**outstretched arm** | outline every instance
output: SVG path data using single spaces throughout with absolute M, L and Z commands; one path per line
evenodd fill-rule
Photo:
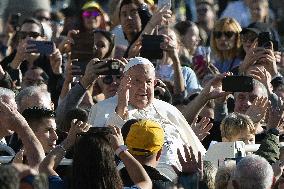
M 73 121 L 72 119 L 71 127 L 68 134 L 67 138 L 59 145 L 48 154 L 44 159 L 40 165 L 39 170 L 41 172 L 45 173 L 50 176 L 58 176 L 58 175 L 55 170 L 56 168 L 64 157 L 66 153 L 66 150 L 68 150 L 74 145 L 76 138 L 77 133 L 83 132 L 87 132 L 90 126 L 89 124 L 81 122 L 80 120 L 78 123 L 76 119 L 74 119 Z
M 122 160 L 131 179 L 134 183 L 137 186 L 144 189 L 151 189 L 152 187 L 152 183 L 150 178 L 147 173 L 143 167 L 127 150 L 123 150 L 123 151 L 118 154 L 117 154 L 121 160 Z M 122 135 L 120 130 L 118 127 L 110 126 L 112 130 L 111 141 L 114 151 L 115 150 L 119 149 L 124 143 Z
M 8 104 L 2 101 L 0 101 L 0 113 L 1 125 L 2 129 L 5 129 L 15 131 L 18 135 L 19 137 L 22 141 L 26 154 L 27 159 L 30 166 L 32 168 L 37 170 L 40 163 L 44 157 L 44 152 L 43 148 L 41 144 L 30 127 L 29 126 L 27 122 L 21 114 L 14 108 Z

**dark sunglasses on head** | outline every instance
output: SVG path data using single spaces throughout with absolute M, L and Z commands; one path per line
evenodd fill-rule
M 116 77 L 116 79 L 120 79 L 122 77 L 120 75 L 112 76 L 113 75 L 108 75 L 104 77 L 102 81 L 103 81 L 104 84 L 109 85 L 112 83 L 113 83 L 114 80 L 113 77 Z
M 88 18 L 92 17 L 96 17 L 100 15 L 100 12 L 98 11 L 84 11 L 82 14 L 82 16 Z
M 27 37 L 37 38 L 37 37 L 41 36 L 41 34 L 37 32 L 25 32 L 21 31 L 19 32 L 19 36 L 21 39 L 25 39 Z
M 213 34 L 214 35 L 216 39 L 218 39 L 222 37 L 222 35 L 225 35 L 225 37 L 230 39 L 231 38 L 237 33 L 230 31 L 223 31 L 225 32 L 218 31 L 214 31 Z

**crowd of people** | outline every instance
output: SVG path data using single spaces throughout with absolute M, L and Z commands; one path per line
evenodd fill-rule
M 25 188 L 54 189 L 128 189 L 284 189 L 284 147 L 280 145 L 284 140 L 284 52 L 282 47 L 284 40 L 284 6 L 281 0 L 140 0 L 2 0 L 0 4 L 0 178 L 0 189 L 21 189 Z M 205 159 L 207 150 L 217 143 L 222 144 L 241 141 L 246 145 L 259 144 L 256 150 L 216 164 Z

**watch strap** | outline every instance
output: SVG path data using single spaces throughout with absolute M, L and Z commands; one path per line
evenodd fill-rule
M 115 154 L 119 157 L 120 153 L 128 150 L 127 146 L 125 145 L 121 145 L 115 150 Z

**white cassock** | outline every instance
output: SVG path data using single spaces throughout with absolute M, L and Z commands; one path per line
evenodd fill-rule
M 152 103 L 147 107 L 141 110 L 139 110 L 130 105 L 129 104 L 128 111 L 128 117 L 126 121 L 122 119 L 115 111 L 117 104 L 118 96 L 114 96 L 96 104 L 92 107 L 90 112 L 88 121 L 92 126 L 97 127 L 103 127 L 109 125 L 115 125 L 121 128 L 127 120 L 136 119 L 149 119 L 158 122 L 163 128 L 165 132 L 165 141 L 162 152 L 160 163 L 164 163 L 172 165 L 177 165 L 178 158 L 177 157 L 177 148 L 181 149 L 183 155 L 183 144 L 187 144 L 193 148 L 194 153 L 198 158 L 197 153 L 199 150 L 203 156 L 206 151 L 202 144 L 197 137 L 184 117 L 178 109 L 170 104 L 160 100 L 154 99 Z

